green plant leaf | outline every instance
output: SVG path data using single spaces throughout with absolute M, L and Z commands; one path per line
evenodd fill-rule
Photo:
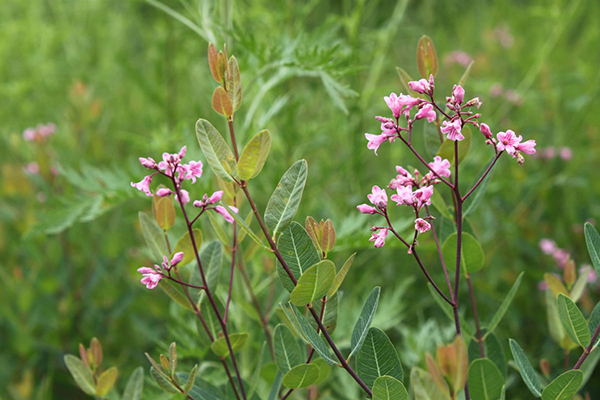
M 350 357 L 358 353 L 366 337 L 373 318 L 376 311 L 380 295 L 380 287 L 375 287 L 371 292 L 366 300 L 358 319 L 353 329 L 351 337 L 351 352 L 349 356 Z
M 208 163 L 215 174 L 224 181 L 229 182 L 233 181 L 232 176 L 236 178 L 237 172 L 237 167 L 234 155 L 221 135 L 215 127 L 208 121 L 204 119 L 199 119 L 196 124 L 196 135 L 199 143 Z
M 593 310 L 590 316 L 589 323 L 590 324 L 588 324 L 591 337 L 593 337 L 594 334 L 596 330 L 600 324 L 600 303 L 598 303 Z M 597 347 L 600 343 L 600 335 L 599 335 L 594 343 L 593 348 Z
M 268 130 L 263 130 L 256 134 L 245 146 L 240 156 L 238 163 L 238 173 L 241 180 L 248 180 L 254 178 L 259 174 L 263 167 L 269 153 L 271 142 L 270 134 Z
M 463 140 L 458 142 L 458 163 L 460 164 L 466 157 L 470 149 L 472 140 L 472 136 L 471 129 L 469 125 L 465 125 L 462 129 L 462 133 L 464 137 Z M 454 167 L 454 157 L 455 149 L 454 151 L 455 142 L 451 140 L 446 138 L 440 147 L 437 154 L 439 156 L 443 159 L 448 159 Z
M 556 298 L 551 290 L 546 290 L 545 294 L 545 298 L 547 313 L 547 322 L 549 330 L 551 336 L 556 342 L 560 344 L 563 339 L 566 335 L 558 314 L 558 310 Z
M 569 296 L 575 303 L 580 299 L 588 282 L 588 275 L 590 271 L 591 267 L 587 266 L 580 273 L 578 278 L 573 286 Z
M 411 370 L 410 378 L 412 391 L 414 395 L 414 400 L 436 400 L 449 399 L 449 395 L 440 391 L 433 381 L 430 374 L 421 368 L 416 367 Z
M 283 378 L 283 383 L 286 387 L 295 389 L 300 388 L 308 387 L 318 380 L 320 372 L 318 365 L 312 364 L 304 364 L 298 365 L 285 374 Z
M 436 76 L 439 69 L 437 56 L 433 42 L 429 36 L 423 35 L 419 40 L 417 47 L 417 59 L 418 71 L 421 77 L 425 79 L 429 79 L 430 75 Z
M 228 62 L 227 86 L 227 90 L 231 103 L 233 107 L 233 111 L 237 111 L 241 105 L 242 101 L 242 90 L 241 77 L 237 60 L 235 56 L 231 56 Z
M 211 306 L 210 302 L 203 292 L 200 303 L 200 310 L 203 317 L 214 339 L 218 338 L 221 331 L 221 327 L 216 315 L 214 311 Z M 214 300 L 216 304 L 219 311 L 220 315 L 224 315 L 224 309 L 223 305 L 217 297 L 215 297 Z
M 225 337 L 221 337 L 216 340 L 211 344 L 211 348 L 216 355 L 221 358 L 227 357 L 230 354 L 226 339 Z M 229 335 L 230 342 L 234 354 L 240 351 L 244 346 L 248 338 L 248 333 L 234 333 Z
M 277 240 L 277 246 L 286 264 L 296 279 L 299 279 L 306 270 L 317 263 L 321 260 L 312 240 L 302 225 L 296 222 L 292 222 L 283 232 Z M 284 288 L 290 292 L 294 290 L 295 286 L 278 259 L 277 261 L 277 268 L 279 277 Z
M 494 167 L 488 174 L 482 181 L 475 191 L 469 196 L 470 202 L 464 213 L 464 216 L 467 217 L 476 210 L 484 196 L 492 176 L 494 171 Z M 475 176 L 479 177 L 483 175 L 491 163 L 491 161 Z
M 328 378 L 331 373 L 332 369 L 332 366 L 328 364 L 322 358 L 318 358 L 311 363 L 314 364 L 318 366 L 320 370 L 319 377 L 319 378 L 312 384 L 317 385 L 323 382 Z
M 521 272 L 507 295 L 503 301 L 500 307 L 489 322 L 486 335 L 482 338 L 485 340 L 487 336 L 491 334 L 497 326 L 501 320 L 508 309 L 519 287 L 525 272 Z
M 274 337 L 273 341 L 277 366 L 280 372 L 281 371 L 284 375 L 294 367 L 303 363 L 301 350 L 299 345 L 291 331 L 283 324 L 278 324 L 274 331 Z
M 269 394 L 268 400 L 276 400 L 278 399 L 278 395 L 282 384 L 283 378 L 283 374 L 278 370 L 274 381 L 270 391 Z
M 383 376 L 376 379 L 373 386 L 373 395 L 372 400 L 408 400 L 408 393 L 406 389 L 402 383 L 396 379 L 390 376 Z
M 531 392 L 535 397 L 541 397 L 542 393 L 541 385 L 539 381 L 536 373 L 519 344 L 513 339 L 509 339 L 512 354 L 519 369 L 519 371 L 523 380 Z
M 478 271 L 483 268 L 485 261 L 485 254 L 479 242 L 470 233 L 463 232 L 462 239 L 461 264 L 464 272 L 472 273 Z M 445 262 L 448 270 L 453 271 L 455 270 L 456 262 L 457 233 L 452 233 L 445 241 L 442 247 Z
M 156 205 L 156 211 L 155 218 L 157 222 L 159 227 L 164 230 L 169 230 L 174 224 L 176 215 L 174 206 L 171 197 L 158 198 Z M 153 198 L 157 198 L 156 196 Z
M 591 339 L 589 328 L 584 316 L 572 300 L 563 294 L 559 294 L 557 302 L 559 316 L 562 324 L 566 332 L 573 341 L 583 347 L 589 346 Z
M 581 386 L 583 387 L 591 377 L 595 370 L 597 365 L 600 360 L 600 352 L 597 348 L 596 350 L 591 352 L 585 360 L 579 369 L 584 373 L 583 380 Z
M 180 265 L 185 265 L 191 262 L 196 259 L 196 257 L 194 249 L 189 232 L 189 231 L 183 234 L 176 244 L 175 249 L 173 253 L 181 252 L 185 253 Z M 193 232 L 194 238 L 196 244 L 196 248 L 200 250 L 202 243 L 203 239 L 202 230 L 193 228 Z
M 292 310 L 301 330 L 305 337 L 308 342 L 312 345 L 315 350 L 327 363 L 331 365 L 335 363 L 335 360 L 332 358 L 330 350 L 328 346 L 324 341 L 310 325 L 305 318 L 295 306 L 291 305 Z
M 473 65 L 474 65 L 475 61 L 471 61 L 467 67 L 466 67 L 465 71 L 461 77 L 458 84 L 463 87 L 464 87 L 465 83 L 469 76 Z
M 144 375 L 144 369 L 141 367 L 137 367 L 131 375 L 126 385 L 122 398 L 130 400 L 141 400 L 142 395 L 143 391 Z
M 236 222 L 239 227 L 243 229 L 250 238 L 251 238 L 264 249 L 268 251 L 272 251 L 269 247 L 265 246 L 261 239 L 257 235 L 240 216 L 231 209 L 225 202 L 221 201 L 220 204 L 227 209 L 229 213 L 233 218 Z
M 337 326 L 339 306 L 338 298 L 337 294 L 334 294 L 333 297 L 327 299 L 325 306 L 325 310 L 323 314 L 323 318 L 322 322 L 325 327 L 327 331 L 330 335 L 334 332 Z M 321 315 L 322 299 L 318 299 L 313 301 L 312 305 L 317 315 Z M 314 318 L 308 319 L 311 326 L 316 330 L 318 326 Z
M 358 375 L 369 388 L 373 388 L 374 383 L 377 378 L 384 376 L 390 376 L 401 382 L 403 381 L 403 370 L 395 348 L 385 333 L 377 327 L 371 327 L 368 332 L 364 342 L 357 356 L 356 366 Z
M 197 376 L 195 379 L 195 382 L 190 391 L 189 396 L 195 400 L 226 400 L 230 398 L 223 394 L 219 388 L 204 380 Z M 190 377 L 186 374 L 182 373 L 178 373 L 177 376 L 182 381 L 187 381 Z M 231 386 L 227 386 L 229 391 Z M 174 398 L 181 398 L 180 396 Z
M 177 368 L 177 356 L 176 343 L 172 342 L 169 348 L 169 364 L 170 368 L 169 370 L 170 376 L 174 376 L 176 372 Z
M 153 367 L 150 367 L 150 374 L 157 384 L 161 389 L 168 393 L 179 393 L 179 391 L 175 385 L 168 379 L 159 372 Z
M 496 400 L 501 396 L 502 390 L 505 380 L 503 376 L 494 363 L 490 360 L 486 358 L 480 358 L 472 362 L 468 371 L 468 379 L 470 396 L 474 400 Z
M 341 268 L 337 273 L 335 277 L 334 282 L 327 294 L 327 297 L 330 298 L 336 293 L 343 282 L 354 260 L 356 253 L 353 253 L 345 262 Z
M 206 275 L 207 284 L 210 290 L 214 293 L 218 286 L 220 278 L 220 274 L 223 264 L 223 247 L 220 241 L 213 241 L 206 244 L 205 245 L 200 253 L 200 259 Z M 198 268 L 196 266 L 192 271 L 191 283 L 196 286 L 203 286 L 203 282 Z M 193 291 L 194 289 L 189 290 Z
M 230 99 L 228 94 L 223 87 L 219 86 L 214 90 L 212 98 L 212 105 L 214 110 L 220 114 L 226 117 L 230 117 L 233 113 L 233 105 Z
M 575 395 L 581 386 L 583 378 L 583 372 L 576 370 L 571 370 L 562 374 L 552 381 L 542 392 L 542 400 L 571 400 Z
M 72 355 L 68 354 L 64 356 L 64 361 L 70 373 L 73 377 L 76 383 L 83 392 L 89 395 L 94 395 L 95 393 L 96 387 L 93 376 L 91 372 L 84 364 L 80 359 Z
M 196 374 L 198 366 L 198 364 L 196 364 L 190 373 L 187 379 L 184 389 L 184 396 L 187 396 L 190 392 L 195 382 Z
M 140 224 L 144 238 L 149 249 L 156 262 L 163 260 L 163 256 L 169 254 L 163 230 L 159 227 L 156 224 L 150 217 L 140 211 L 138 214 Z
M 222 221 L 223 219 L 220 215 L 218 220 L 216 213 L 209 212 L 205 214 L 208 216 L 208 217 L 212 227 L 219 239 L 223 244 L 227 244 L 231 242 L 227 235 L 225 231 L 221 225 L 219 219 Z
M 292 221 L 300 203 L 307 177 L 307 164 L 306 160 L 299 160 L 288 169 L 283 176 L 275 189 L 268 202 L 265 212 L 265 222 L 268 229 L 272 231 L 273 237 L 277 237 L 277 233 L 285 230 Z
M 336 273 L 335 265 L 329 260 L 322 260 L 305 271 L 298 280 L 297 285 L 291 294 L 290 299 L 293 304 L 297 306 L 303 306 L 311 303 L 317 299 L 324 297 L 332 286 Z
M 178 304 L 184 308 L 189 310 L 193 310 L 193 308 L 187 297 L 182 293 L 178 286 L 165 279 L 162 279 L 159 284 L 159 287 L 173 300 Z
M 96 386 L 96 395 L 101 397 L 106 396 L 113 387 L 116 381 L 118 375 L 118 371 L 116 367 L 111 367 L 103 372 L 98 379 Z
M 431 199 L 432 204 L 440 213 L 443 217 L 451 221 L 455 218 L 451 215 L 451 214 L 445 201 L 440 191 L 438 190 L 434 190 L 434 192 L 430 199 Z
M 586 222 L 584 227 L 585 233 L 586 242 L 589 254 L 593 264 L 596 270 L 598 275 L 600 276 L 600 236 L 594 226 L 588 222 Z
M 569 293 L 567 289 L 564 285 L 561 280 L 554 275 L 549 273 L 544 273 L 544 279 L 555 298 L 557 298 L 560 293 L 566 295 Z
M 507 378 L 507 363 L 505 357 L 503 348 L 501 343 L 497 336 L 493 333 L 488 335 L 483 328 L 482 332 L 486 338 L 483 343 L 484 345 L 485 357 L 494 363 L 505 379 Z M 481 357 L 479 346 L 478 342 L 474 339 L 469 342 L 468 350 L 469 360 L 473 361 Z

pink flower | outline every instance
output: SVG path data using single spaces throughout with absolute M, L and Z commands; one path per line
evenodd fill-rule
M 484 123 L 481 123 L 480 126 L 480 130 L 486 139 L 490 139 L 492 136 L 491 130 L 490 129 L 488 125 Z
M 453 102 L 456 104 L 460 104 L 463 102 L 464 98 L 465 91 L 464 90 L 460 85 L 454 85 L 453 90 Z
M 422 208 L 423 205 L 428 205 L 432 204 L 430 199 L 433 194 L 433 186 L 431 185 L 429 186 L 423 187 L 415 191 L 413 194 L 414 203 L 417 205 L 418 209 Z
M 464 137 L 461 132 L 462 127 L 461 125 L 461 121 L 458 119 L 452 122 L 444 121 L 442 125 L 441 132 L 447 134 L 447 139 L 454 141 L 460 141 L 464 139 Z
M 179 195 L 175 195 L 175 200 L 179 202 L 183 205 L 187 204 L 190 201 L 189 192 L 183 189 L 182 189 L 179 191 L 181 195 L 181 202 L 180 200 L 178 196 Z
M 31 128 L 28 128 L 23 131 L 23 136 L 24 140 L 28 141 L 32 141 L 36 138 L 37 134 L 36 130 L 35 130 Z
M 151 158 L 146 158 L 140 157 L 139 160 L 143 167 L 150 169 L 155 169 L 157 166 L 156 162 Z
M 550 255 L 550 254 L 554 253 L 557 249 L 556 243 L 549 239 L 545 238 L 540 240 L 539 245 L 539 246 L 543 253 Z
M 374 207 L 370 206 L 366 204 L 362 204 L 362 205 L 357 206 L 357 208 L 361 213 L 366 214 L 372 214 L 377 213 L 377 209 Z
M 156 191 L 156 195 L 160 197 L 165 197 L 169 196 L 173 193 L 170 189 L 166 188 L 161 188 Z
M 151 197 L 152 195 L 149 188 L 150 185 L 154 174 L 146 176 L 145 176 L 143 180 L 137 183 L 135 183 L 131 182 L 131 186 L 143 192 L 148 196 Z
M 548 282 L 542 281 L 541 280 L 538 284 L 538 290 L 542 291 L 546 291 L 549 287 L 547 283 Z
M 422 94 L 429 91 L 431 89 L 430 85 L 428 81 L 424 79 L 421 79 L 417 81 L 412 81 L 408 82 L 409 87 L 414 91 L 418 93 Z
M 533 154 L 536 152 L 535 148 L 536 144 L 535 140 L 529 140 L 524 142 L 516 144 L 515 147 L 516 151 L 521 152 L 525 154 Z
M 213 204 L 221 200 L 223 195 L 223 191 L 217 191 L 213 193 L 208 200 L 208 204 Z
M 222 215 L 227 222 L 231 223 L 235 222 L 233 218 L 225 207 L 221 206 L 216 206 L 215 209 L 216 212 Z M 230 209 L 237 214 L 239 211 L 236 207 L 230 206 L 229 207 Z
M 189 164 L 182 165 L 183 168 L 186 173 L 184 178 L 188 180 L 192 179 L 192 183 L 196 183 L 196 177 L 199 178 L 201 177 L 203 171 L 202 169 L 203 165 L 201 161 L 196 162 L 197 161 L 192 161 L 191 160 Z
M 505 132 L 499 132 L 497 135 L 498 142 L 496 146 L 498 151 L 505 151 L 509 154 L 514 156 L 516 151 L 515 146 L 519 144 L 522 140 L 522 136 L 517 136 L 512 130 L 508 130 Z
M 383 247 L 385 244 L 385 239 L 388 233 L 388 228 L 384 228 L 377 232 L 373 232 L 371 237 L 369 240 L 370 242 L 374 242 L 374 247 L 379 248 Z
M 436 118 L 437 117 L 436 113 L 433 109 L 433 105 L 429 104 L 427 104 L 419 110 L 415 116 L 415 119 L 418 120 L 424 118 L 426 118 L 428 122 L 433 122 Z
M 591 266 L 589 264 L 585 264 L 579 269 L 579 273 L 582 274 L 586 272 L 587 269 L 588 273 L 588 276 L 587 281 L 592 284 L 596 283 L 598 280 L 598 276 Z
M 381 209 L 384 209 L 387 205 L 388 198 L 385 189 L 381 189 L 377 186 L 375 185 L 372 189 L 372 194 L 367 195 L 368 198 L 370 202 L 376 206 Z
M 143 275 L 143 278 L 141 279 L 141 283 L 146 285 L 146 289 L 152 289 L 156 287 L 162 278 L 162 274 L 159 267 L 155 265 L 156 270 L 146 267 L 139 268 L 137 271 Z
M 386 103 L 392 112 L 394 117 L 394 118 L 398 119 L 401 113 L 402 105 L 398 100 L 398 96 L 394 93 L 391 93 L 389 97 L 385 95 L 384 99 Z
M 50 136 L 55 133 L 56 126 L 52 123 L 50 123 L 46 125 L 39 124 L 37 127 L 37 131 L 39 135 L 43 138 L 49 137 Z
M 569 254 L 566 250 L 558 248 L 553 252 L 553 254 L 552 255 L 555 261 L 561 269 L 564 268 L 569 258 Z
M 415 221 L 415 230 L 416 230 L 420 233 L 424 233 L 430 230 L 431 229 L 431 225 L 425 220 L 421 218 L 417 218 Z
M 178 264 L 183 260 L 184 253 L 182 252 L 178 252 L 173 255 L 173 257 L 169 263 L 167 256 L 164 256 L 162 265 L 164 269 L 168 271 L 173 267 L 174 267 Z
M 401 205 L 406 205 L 410 206 L 414 204 L 412 189 L 410 186 L 401 186 L 396 188 L 397 194 L 391 196 L 391 200 L 396 202 L 398 206 Z
M 450 177 L 451 173 L 450 169 L 451 165 L 449 161 L 447 159 L 441 160 L 443 159 L 439 156 L 435 156 L 433 162 L 428 164 L 431 169 L 436 172 L 438 176 L 445 177 Z
M 184 145 L 181 149 L 179 153 L 178 154 L 179 160 L 183 159 L 185 156 L 187 149 L 188 148 Z
M 569 161 L 573 156 L 573 152 L 571 148 L 567 147 L 562 147 L 559 151 L 559 156 L 562 160 L 567 161 Z M 525 154 L 529 154 L 531 153 L 527 153 Z
M 370 149 L 374 150 L 375 154 L 376 155 L 377 155 L 377 151 L 380 145 L 385 142 L 388 138 L 383 134 L 379 135 L 375 135 L 367 133 L 365 133 L 365 136 L 367 140 L 369 140 L 367 147 Z
M 415 180 L 410 173 L 400 166 L 396 166 L 396 171 L 397 169 L 398 174 L 396 178 L 392 179 L 388 187 L 388 188 L 392 189 L 396 189 L 401 186 L 411 186 L 415 184 Z

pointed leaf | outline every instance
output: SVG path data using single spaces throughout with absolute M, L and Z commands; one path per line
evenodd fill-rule
M 170 375 L 173 376 L 175 375 L 177 368 L 177 356 L 176 343 L 174 342 L 170 344 L 169 351 L 169 357 Z
M 205 214 L 209 217 L 209 220 L 212 227 L 220 241 L 224 244 L 229 244 L 230 240 L 221 225 L 220 221 L 224 221 L 220 214 L 218 219 L 216 213 L 209 212 Z M 246 230 L 241 230 L 244 232 Z
M 380 287 L 375 287 L 371 292 L 366 301 L 359 317 L 354 327 L 351 338 L 351 352 L 349 357 L 358 353 L 366 337 L 376 310 L 378 304 L 380 293 Z
M 497 326 L 508 309 L 520 285 L 524 272 L 521 272 L 507 295 L 503 301 L 500 307 L 496 312 L 488 325 L 487 334 L 483 337 L 484 341 L 488 335 L 492 333 Z
M 324 224 L 322 231 L 320 247 L 325 253 L 327 253 L 332 250 L 335 244 L 336 238 L 336 234 L 333 225 L 332 221 L 328 219 Z
M 476 61 L 471 61 L 467 67 L 466 67 L 465 71 L 461 77 L 458 84 L 463 87 L 470 74 L 471 69 L 475 62 Z
M 555 379 L 546 387 L 542 393 L 542 400 L 570 400 L 575 396 L 581 385 L 583 380 L 583 372 L 576 370 L 571 370 L 562 374 Z
M 460 164 L 465 158 L 467 156 L 470 149 L 472 140 L 472 135 L 470 125 L 466 125 L 462 127 L 462 132 L 464 139 L 458 142 L 458 163 Z M 438 151 L 437 155 L 449 160 L 452 165 L 454 165 L 455 146 L 455 142 L 451 140 L 446 138 L 440 147 Z
M 162 279 L 159 284 L 159 287 L 173 300 L 178 304 L 184 308 L 190 310 L 194 309 L 193 308 L 188 299 L 180 290 L 177 286 L 170 281 L 166 280 L 167 279 Z
M 330 350 L 328 346 L 312 327 L 310 325 L 305 318 L 295 306 L 291 305 L 292 310 L 301 330 L 305 337 L 308 342 L 312 345 L 315 350 L 327 363 L 331 365 L 335 363 L 335 360 L 332 358 Z
M 217 57 L 218 53 L 214 45 L 215 44 L 209 43 L 208 52 L 208 58 L 210 70 L 212 75 L 216 82 L 220 83 L 221 82 L 221 78 L 219 75 L 217 68 Z
M 480 358 L 472 362 L 469 368 L 468 372 L 469 392 L 472 400 L 496 400 L 501 396 L 502 390 L 505 380 L 501 373 L 493 362 L 486 358 Z
M 179 393 L 179 391 L 175 385 L 168 379 L 166 378 L 153 367 L 150 368 L 150 373 L 152 377 L 161 389 L 168 393 Z
M 425 79 L 428 79 L 431 73 L 435 77 L 437 74 L 439 69 L 437 56 L 433 42 L 427 35 L 423 35 L 420 39 L 417 46 L 417 58 L 418 70 L 421 77 Z
M 385 333 L 377 327 L 371 327 L 359 352 L 357 357 L 356 366 L 358 375 L 368 387 L 372 388 L 376 379 L 385 375 L 390 376 L 402 382 L 403 380 L 403 370 L 395 348 Z
M 276 326 L 274 333 L 274 339 L 273 341 L 277 366 L 279 370 L 284 374 L 286 374 L 294 367 L 303 363 L 301 350 L 299 345 L 291 331 L 283 323 Z
M 519 344 L 513 339 L 509 339 L 512 354 L 519 369 L 519 371 L 523 380 L 531 392 L 535 397 L 541 397 L 542 393 L 541 385 L 539 381 L 536 373 Z
M 313 302 L 317 299 L 324 297 L 332 286 L 336 273 L 335 266 L 331 260 L 323 260 L 306 270 L 298 280 L 297 285 L 291 293 L 290 299 L 293 304 L 297 306 L 303 306 Z
M 286 264 L 296 279 L 299 279 L 306 270 L 320 261 L 319 255 L 310 237 L 303 227 L 298 222 L 292 222 L 289 226 L 280 236 L 277 241 L 277 246 Z M 285 289 L 291 292 L 296 288 L 278 259 L 277 261 L 277 269 L 280 280 Z
M 248 180 L 254 178 L 259 174 L 263 167 L 269 153 L 271 142 L 270 134 L 268 130 L 263 130 L 256 134 L 245 146 L 240 156 L 238 163 L 238 173 L 241 180 Z
M 373 395 L 372 400 L 408 400 L 408 393 L 406 389 L 402 383 L 396 379 L 390 376 L 381 376 L 383 377 L 377 378 L 373 386 Z
M 200 259 L 205 272 L 208 288 L 214 293 L 218 286 L 223 263 L 223 245 L 218 241 L 212 241 L 204 246 L 200 254 Z M 192 271 L 191 283 L 196 286 L 203 286 L 202 279 L 198 268 L 196 266 Z M 194 289 L 190 289 L 190 293 L 194 291 Z M 196 294 L 200 294 L 199 290 Z
M 221 135 L 211 123 L 203 119 L 199 119 L 196 124 L 196 135 L 201 148 L 210 166 L 215 174 L 225 182 L 229 182 L 233 181 L 231 174 L 235 174 L 237 168 L 234 155 Z
M 449 395 L 440 391 L 434 383 L 429 373 L 419 368 L 416 367 L 411 370 L 410 378 L 412 391 L 414 395 L 414 400 L 434 400 L 449 399 Z
M 485 261 L 485 255 L 481 246 L 475 237 L 468 233 L 463 232 L 462 239 L 461 264 L 464 272 L 472 273 L 478 271 L 483 268 Z M 447 267 L 450 271 L 454 271 L 456 266 L 457 233 L 452 233 L 445 241 L 442 247 L 445 262 Z
M 140 224 L 145 241 L 155 260 L 162 262 L 163 256 L 169 254 L 163 230 L 157 226 L 155 222 L 150 217 L 140 211 L 138 214 Z
M 598 275 L 600 276 L 600 236 L 594 226 L 587 221 L 585 224 L 585 234 L 586 242 L 589 254 L 593 264 L 596 270 Z
M 560 320 L 566 332 L 573 341 L 583 347 L 589 346 L 591 339 L 590 332 L 586 321 L 582 313 L 572 300 L 563 294 L 559 294 L 557 303 Z
M 598 303 L 593 310 L 590 317 L 589 323 L 589 327 L 590 335 L 593 336 L 596 330 L 600 324 L 600 303 Z M 594 344 L 593 348 L 597 347 L 600 343 L 600 336 L 599 334 Z
M 312 364 L 302 364 L 295 367 L 285 374 L 283 378 L 283 383 L 286 387 L 295 389 L 307 387 L 313 384 L 319 377 L 320 371 L 318 365 Z
M 96 395 L 101 397 L 106 396 L 113 387 L 116 381 L 118 375 L 118 371 L 116 367 L 111 367 L 103 372 L 98 379 L 96 387 Z
M 567 289 L 561 281 L 555 276 L 551 274 L 547 273 L 544 274 L 544 279 L 551 291 L 555 298 L 557 298 L 559 294 L 563 294 L 566 295 L 569 293 Z
M 131 375 L 126 385 L 122 398 L 130 400 L 141 400 L 142 395 L 143 391 L 144 375 L 144 371 L 142 367 L 137 367 Z
M 279 371 L 278 370 L 270 392 L 269 391 L 269 395 L 268 400 L 276 400 L 278 399 L 278 395 L 282 384 L 283 378 L 283 374 Z
M 233 106 L 228 94 L 223 88 L 224 87 L 218 86 L 213 93 L 212 102 L 213 109 L 220 114 L 226 117 L 230 117 L 233 113 Z
M 307 177 L 307 162 L 304 160 L 299 160 L 287 170 L 281 179 L 270 198 L 265 211 L 265 222 L 268 229 L 272 231 L 275 238 L 278 232 L 284 231 L 292 221 L 300 203 Z
M 228 62 L 228 66 L 229 72 L 228 71 L 227 90 L 231 103 L 233 106 L 233 112 L 237 111 L 241 105 L 242 101 L 242 89 L 241 78 L 238 64 L 235 56 L 231 56 Z
M 589 274 L 591 267 L 587 266 L 580 273 L 578 278 L 573 286 L 569 296 L 575 303 L 580 299 L 588 282 Z
M 337 273 L 335 277 L 334 282 L 331 288 L 327 294 L 327 297 L 330 298 L 335 294 L 343 282 L 354 260 L 356 253 L 354 253 L 346 260 L 341 269 Z
M 181 265 L 185 265 L 191 262 L 196 259 L 194 248 L 190 235 L 188 231 L 180 238 L 176 244 L 175 248 L 174 253 L 183 252 L 184 256 L 181 262 Z M 191 231 L 193 231 L 194 239 L 196 246 L 198 250 L 201 248 L 203 237 L 201 230 L 195 228 Z
M 565 332 L 559 317 L 558 312 L 558 308 L 556 298 L 551 290 L 546 290 L 545 294 L 545 298 L 547 314 L 547 321 L 550 335 L 556 342 L 560 344 L 564 337 L 568 337 Z
M 156 213 L 155 218 L 158 224 L 158 226 L 164 230 L 169 230 L 174 224 L 176 215 L 174 206 L 171 197 L 167 197 L 159 198 L 155 195 L 154 198 L 158 198 L 156 205 Z
M 218 339 L 221 331 L 221 327 L 216 315 L 211 306 L 210 302 L 203 292 L 202 298 L 200 302 L 200 310 L 203 317 L 214 340 Z M 224 314 L 224 308 L 222 303 L 218 298 L 214 298 L 215 303 L 216 302 L 219 313 L 222 315 Z
M 486 338 L 484 341 L 484 346 L 485 356 L 493 362 L 502 374 L 505 380 L 507 376 L 507 364 L 502 345 L 499 339 L 494 333 L 489 334 L 485 333 L 485 327 L 482 332 Z M 481 357 L 478 341 L 474 340 L 470 340 L 468 348 L 469 360 L 473 361 Z
M 323 252 L 322 251 L 321 247 L 321 230 L 319 224 L 313 217 L 307 216 L 305 223 L 305 228 L 307 232 L 311 238 L 315 246 L 319 253 Z
M 83 392 L 89 395 L 95 395 L 95 385 L 93 376 L 91 372 L 83 363 L 80 359 L 72 355 L 69 354 L 64 356 L 64 361 L 70 373 L 73 377 L 76 383 Z
M 230 342 L 234 354 L 240 351 L 244 346 L 246 342 L 248 337 L 248 333 L 234 333 L 229 335 Z M 212 343 L 211 348 L 216 355 L 221 358 L 227 357 L 229 354 L 229 348 L 225 337 L 221 337 L 216 340 Z
M 198 364 L 196 364 L 190 373 L 187 380 L 186 384 L 184 388 L 184 396 L 187 396 L 190 392 L 195 382 L 196 374 L 198 366 Z

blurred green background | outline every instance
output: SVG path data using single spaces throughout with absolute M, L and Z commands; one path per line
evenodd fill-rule
M 194 122 L 203 116 L 225 133 L 226 125 L 209 105 L 215 84 L 209 73 L 206 51 L 209 40 L 237 57 L 242 72 L 244 102 L 234 121 L 241 144 L 262 128 L 270 129 L 273 139 L 270 159 L 251 189 L 262 210 L 282 173 L 298 158 L 309 162 L 309 179 L 297 220 L 303 222 L 305 215 L 332 220 L 338 232 L 338 243 L 331 256 L 340 265 L 353 251 L 359 252 L 345 284 L 336 340 L 348 347 L 350 329 L 371 286 L 382 285 L 382 301 L 374 324 L 388 331 L 406 368 L 423 364 L 423 352 L 452 337 L 453 326 L 437 308 L 415 263 L 393 242 L 375 251 L 368 241 L 373 220 L 357 214 L 356 205 L 365 202 L 372 185 L 385 186 L 395 174 L 394 165 L 418 165 L 399 143 L 381 146 L 378 157 L 366 148 L 365 132 L 378 133 L 380 124 L 372 117 L 389 114 L 382 96 L 403 91 L 395 67 L 400 66 L 417 79 L 415 48 L 423 33 L 433 38 L 441 65 L 435 89 L 440 102 L 462 75 L 469 60 L 475 61 L 466 85 L 466 98 L 481 97 L 483 119 L 495 132 L 511 129 L 538 143 L 538 157 L 528 156 L 523 168 L 507 157 L 501 158 L 482 204 L 468 220 L 486 251 L 486 268 L 473 276 L 480 316 L 488 321 L 521 270 L 526 278 L 512 307 L 497 332 L 509 356 L 508 337 L 517 338 L 534 364 L 548 357 L 556 374 L 561 371 L 564 354 L 548 335 L 543 292 L 536 287 L 545 272 L 561 273 L 552 258 L 540 252 L 539 239 L 550 238 L 569 252 L 578 266 L 589 263 L 581 227 L 586 220 L 600 221 L 600 186 L 597 169 L 600 152 L 600 24 L 600 2 L 589 0 L 483 1 L 479 2 L 344 0 L 310 1 L 221 1 L 5 0 L 0 3 L 0 146 L 2 150 L 0 198 L 0 399 L 83 399 L 61 359 L 95 336 L 103 343 L 106 365 L 118 365 L 121 375 L 117 386 L 122 390 L 127 376 L 137 366 L 149 367 L 144 351 L 156 356 L 177 340 L 183 362 L 192 365 L 199 360 L 194 323 L 158 291 L 146 291 L 135 270 L 150 260 L 136 220 L 138 211 L 150 211 L 150 200 L 129 186 L 144 176 L 137 158 L 177 151 L 186 143 L 189 159 L 204 159 L 195 138 Z M 465 187 L 492 156 L 481 140 L 476 140 L 463 166 Z M 331 398 L 360 398 L 359 391 L 339 393 L 339 387 L 354 387 L 341 372 L 322 391 Z M 255 261 L 249 274 L 263 305 L 269 296 L 263 264 Z M 24 141 L 22 131 L 52 121 L 57 132 L 42 142 Z M 438 281 L 442 280 L 432 240 L 422 239 L 420 253 Z M 204 177 L 189 190 L 195 198 L 218 188 L 206 164 Z M 600 299 L 599 283 L 591 283 L 580 305 L 586 316 Z M 527 399 L 529 395 L 520 378 L 510 380 L 509 399 Z M 260 325 L 242 315 L 237 322 L 260 335 Z M 586 387 L 593 399 L 600 395 L 600 374 Z M 234 311 L 243 315 L 245 298 L 241 288 Z M 145 399 L 160 398 L 151 382 L 147 381 Z M 253 359 L 242 359 L 243 370 L 250 377 Z M 409 215 L 398 208 L 396 218 L 409 224 Z M 207 223 L 204 238 L 216 237 Z

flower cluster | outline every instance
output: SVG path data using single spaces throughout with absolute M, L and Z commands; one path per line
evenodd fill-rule
M 539 241 L 539 246 L 543 253 L 552 257 L 560 270 L 564 270 L 568 269 L 568 264 L 572 264 L 572 270 L 575 270 L 574 262 L 571 258 L 570 253 L 566 250 L 558 247 L 554 241 L 548 238 L 544 238 Z M 587 277 L 586 279 L 588 284 L 596 284 L 598 281 L 598 276 L 592 267 L 588 264 L 584 264 L 578 269 L 579 275 L 586 273 Z M 538 283 L 538 288 L 543 291 L 548 289 L 548 284 L 545 280 Z M 562 281 L 562 275 L 552 274 Z
M 206 194 L 203 196 L 202 200 L 197 200 L 193 202 L 193 206 L 199 208 L 203 210 L 208 209 L 214 209 L 217 213 L 221 214 L 226 221 L 230 223 L 234 222 L 233 218 L 228 211 L 224 206 L 219 205 L 212 207 L 209 206 L 219 201 L 220 201 L 223 195 L 223 191 L 218 191 L 213 193 L 210 197 Z M 228 207 L 237 214 L 239 211 L 236 207 L 230 206 Z
M 40 142 L 50 136 L 54 134 L 56 130 L 56 125 L 52 123 L 49 123 L 45 125 L 39 123 L 36 128 L 28 128 L 23 131 L 23 136 L 24 140 L 29 141 L 33 141 Z
M 165 272 L 169 273 L 169 271 L 183 260 L 184 252 L 179 252 L 175 254 L 169 263 L 167 256 L 163 256 L 162 268 L 158 265 L 154 264 L 154 269 L 147 267 L 138 268 L 137 272 L 141 273 L 142 275 L 141 283 L 146 285 L 146 289 L 152 289 L 156 287 L 160 281 L 165 275 Z

